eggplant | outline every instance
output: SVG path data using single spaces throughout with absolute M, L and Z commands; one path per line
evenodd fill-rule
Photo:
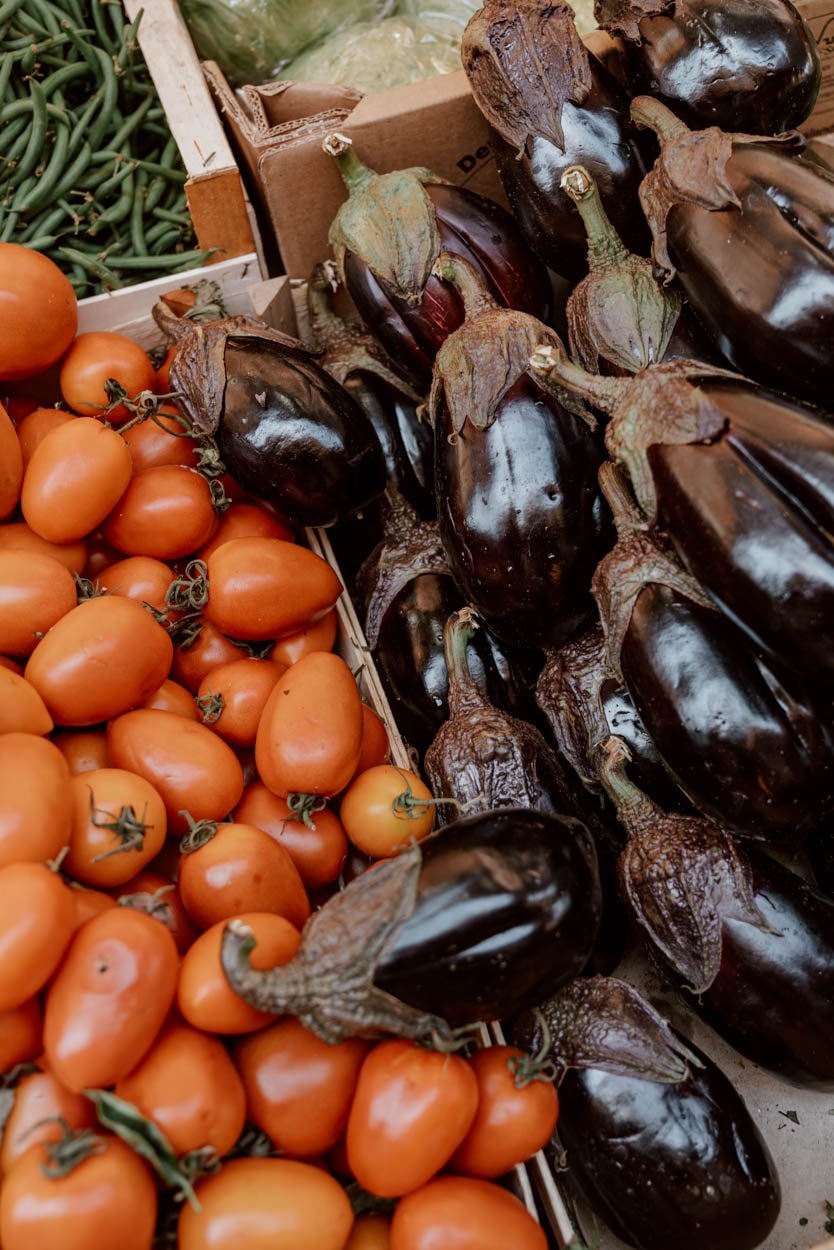
M 748 381 L 704 365 L 682 362 L 654 366 L 631 379 L 596 377 L 575 366 L 550 346 L 535 354 L 531 367 L 543 379 L 568 388 L 611 415 L 605 434 L 609 455 L 626 467 L 643 513 L 668 533 L 683 564 L 714 601 L 760 648 L 789 670 L 830 686 L 834 671 L 834 428 L 811 411 Z
M 640 139 L 629 118 L 627 94 L 579 38 L 570 6 L 545 3 L 541 0 L 489 0 L 469 21 L 462 41 L 461 56 L 476 103 L 492 128 L 492 145 L 502 183 L 513 212 L 533 250 L 560 276 L 577 282 L 585 273 L 584 231 L 560 182 L 566 170 L 579 162 L 597 182 L 605 208 L 630 251 L 646 252 L 650 240 L 643 220 L 632 210 L 646 165 L 640 149 Z
M 324 139 L 323 150 L 335 159 L 350 196 L 332 222 L 329 238 L 344 283 L 365 325 L 420 390 L 428 386 L 437 349 L 463 321 L 463 305 L 456 292 L 432 276 L 432 267 L 442 249 L 460 255 L 476 268 L 499 304 L 547 319 L 553 296 L 547 272 L 527 245 L 512 217 L 499 205 L 463 187 L 452 186 L 422 167 L 377 175 L 362 164 L 352 150 L 352 140 L 334 133 Z
M 820 890 L 827 895 L 834 897 L 834 832 L 831 821 L 829 820 L 818 827 L 811 836 L 808 844 L 809 854 L 815 880 Z
M 474 271 L 463 260 L 444 254 L 438 259 L 437 272 L 460 289 L 466 308 L 466 320 L 438 353 L 428 407 L 435 434 L 436 491 L 440 534 L 453 576 L 464 597 L 500 639 L 527 647 L 557 646 L 583 625 L 591 613 L 590 576 L 609 539 L 609 523 L 595 477 L 603 454 L 595 420 L 582 408 L 548 395 L 529 370 L 529 354 L 537 341 L 559 344 L 558 336 L 535 319 L 496 307 Z
M 794 1082 L 829 1091 L 834 1089 L 834 901 L 815 892 L 800 877 L 754 847 L 739 847 L 725 828 L 702 818 L 667 814 L 657 807 L 626 775 L 627 749 L 614 737 L 605 746 L 598 771 L 629 838 L 619 863 L 622 894 L 650 949 L 677 981 L 695 1010 L 744 1056 Z
M 568 1070 L 559 1087 L 559 1139 L 566 1152 L 567 1174 L 592 1208 L 626 1244 L 641 1250 L 754 1250 L 773 1228 L 780 1211 L 780 1185 L 768 1148 L 734 1086 L 708 1057 L 678 1035 L 628 984 L 603 977 L 572 984 L 514 1025 L 513 1041 L 532 1053 L 551 1052 L 554 1064 Z
M 226 318 L 202 324 L 175 317 L 162 302 L 152 310 L 159 325 L 177 343 L 170 369 L 171 384 L 180 405 L 196 431 L 215 440 L 222 460 L 245 490 L 273 505 L 284 520 L 294 526 L 330 526 L 357 511 L 381 494 L 385 487 L 385 461 L 372 425 L 354 400 L 319 366 L 314 355 L 298 341 L 246 316 Z
M 665 102 L 695 128 L 711 126 L 753 134 L 776 135 L 799 126 L 812 112 L 820 88 L 821 64 L 813 35 L 794 5 L 785 0 L 596 0 L 595 15 L 600 26 L 623 39 L 621 59 L 631 95 L 649 94 Z
M 308 919 L 297 953 L 288 964 L 265 971 L 253 969 L 249 958 L 255 944 L 249 927 L 236 920 L 225 926 L 220 957 L 229 984 L 244 1000 L 266 1011 L 296 1015 L 309 1030 L 331 1044 L 350 1036 L 377 1037 L 385 1034 L 434 1040 L 440 1046 L 454 1046 L 453 1028 L 482 1020 L 496 1020 L 522 1011 L 581 971 L 593 947 L 599 923 L 601 900 L 593 842 L 580 824 L 538 812 L 506 809 L 462 819 L 358 877 Z
M 645 96 L 632 102 L 632 115 L 639 124 L 653 128 L 661 142 L 661 154 L 640 188 L 640 200 L 652 230 L 656 272 L 667 282 L 675 278 L 710 338 L 737 370 L 781 392 L 828 407 L 834 380 L 834 176 L 821 166 L 790 154 L 804 141 L 796 133 L 770 140 L 716 130 L 692 132 L 662 104 Z

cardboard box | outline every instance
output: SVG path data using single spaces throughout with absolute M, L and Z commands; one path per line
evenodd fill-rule
M 834 0 L 794 0 L 796 7 L 805 19 L 817 41 L 822 69 L 822 82 L 816 106 L 811 116 L 801 129 L 807 136 L 815 136 L 834 131 Z

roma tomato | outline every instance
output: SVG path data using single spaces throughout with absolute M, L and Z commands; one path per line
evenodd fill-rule
M 120 906 L 129 906 L 146 913 L 165 925 L 173 935 L 179 954 L 184 954 L 198 936 L 198 931 L 189 917 L 175 883 L 169 878 L 157 872 L 147 870 L 137 874 L 120 888 L 117 901 Z
M 20 244 L 0 243 L 0 376 L 0 380 L 11 381 L 32 377 L 48 369 L 60 359 L 74 338 L 77 326 L 77 300 L 71 284 L 55 263 L 42 254 Z
M 93 1104 L 89 1099 L 64 1087 L 49 1070 L 32 1073 L 21 1078 L 14 1089 L 14 1103 L 4 1129 L 0 1154 L 0 1169 L 4 1174 L 8 1173 L 15 1162 L 30 1148 L 39 1143 L 60 1140 L 63 1134 L 59 1118 L 72 1130 L 97 1126 L 98 1122 Z
M 277 682 L 286 670 L 285 666 L 270 660 L 260 660 L 252 658 L 241 658 L 213 670 L 203 678 L 197 693 L 197 702 L 203 723 L 208 725 L 226 741 L 236 746 L 246 747 L 254 745 L 260 718 L 269 696 Z
M 17 424 L 17 435 L 20 446 L 24 472 L 38 446 L 51 431 L 76 419 L 76 414 L 55 408 L 37 408 L 26 416 Z
M 266 1133 L 280 1153 L 296 1158 L 316 1158 L 331 1149 L 341 1138 L 346 1126 L 360 1068 L 369 1044 L 356 1038 L 332 1045 L 322 1042 L 293 1017 L 286 1017 L 269 1028 L 262 1030 L 239 1042 L 235 1048 L 235 1062 L 245 1087 L 248 1119 Z
M 175 577 L 174 572 L 163 562 L 147 556 L 134 556 L 108 565 L 98 575 L 99 587 L 107 592 L 130 599 L 141 605 L 146 603 L 160 612 L 164 611 L 167 592 Z
M 0 655 L 0 667 L 22 676 L 23 670 L 22 664 L 15 660 L 7 656 Z
M 210 591 L 204 617 L 225 633 L 245 640 L 267 640 L 295 633 L 311 622 L 318 620 L 334 606 L 342 591 L 341 582 L 326 561 L 306 548 L 274 538 L 248 537 L 228 541 L 211 553 L 206 561 Z
M 361 753 L 355 776 L 372 768 L 390 763 L 390 745 L 387 731 L 382 721 L 375 711 L 363 702 L 362 712 L 363 716 L 363 729 Z
M 0 870 L 0 1012 L 18 1007 L 38 992 L 46 983 L 61 961 L 74 931 L 75 909 L 72 893 L 58 874 L 41 864 L 22 862 L 9 864 Z
M 79 929 L 47 994 L 44 1024 L 44 1048 L 47 1060 L 58 1079 L 73 1091 L 110 1086 L 130 1072 L 150 1049 L 162 1026 L 175 996 L 179 964 L 176 946 L 167 928 L 143 913 L 126 908 L 113 907 L 92 918 Z
M 348 837 L 362 852 L 376 858 L 387 857 L 402 849 L 412 840 L 420 840 L 429 834 L 434 822 L 435 810 L 432 794 L 416 774 L 390 765 L 378 765 L 358 774 L 344 793 L 340 807 L 340 817 Z
M 171 392 L 170 376 L 169 375 L 170 365 L 176 352 L 176 345 L 171 343 L 162 362 L 156 370 L 154 380 L 154 390 L 157 395 L 165 395 Z
M 243 1001 L 230 987 L 222 968 L 220 956 L 223 932 L 227 922 L 223 921 L 209 928 L 195 940 L 182 960 L 177 993 L 177 1005 L 182 1017 L 196 1028 L 209 1032 L 230 1035 L 244 1034 L 263 1027 L 276 1019 L 273 1014 L 261 1012 Z M 248 913 L 238 917 L 252 929 L 257 943 L 251 955 L 252 966 L 259 969 L 267 969 L 288 963 L 296 953 L 300 940 L 300 932 L 282 917 L 268 913 Z
M 92 417 L 103 415 L 103 410 L 110 405 L 113 395 L 108 393 L 107 382 L 113 380 L 123 388 L 129 399 L 134 399 L 143 391 L 153 389 L 154 373 L 149 357 L 140 346 L 119 332 L 95 331 L 82 334 L 77 337 L 62 361 L 59 377 L 60 390 L 64 400 L 73 411 L 83 416 Z M 113 426 L 125 421 L 130 414 L 122 403 L 108 411 L 107 419 Z
M 179 645 L 175 647 L 171 674 L 174 679 L 196 695 L 201 683 L 208 673 L 223 665 L 240 659 L 243 654 L 242 649 L 207 622 L 203 622 L 198 636 L 194 642 L 187 646 Z
M 150 695 L 141 706 L 148 709 L 163 711 L 177 715 L 193 721 L 200 721 L 200 715 L 194 698 L 186 688 L 173 681 L 166 679 L 157 690 Z
M 198 557 L 204 561 L 220 546 L 233 539 L 248 537 L 272 538 L 290 542 L 294 541 L 293 531 L 260 505 L 247 502 L 234 502 L 222 515 L 217 529 L 211 540 L 198 553 Z
M 472 1126 L 478 1103 L 478 1087 L 474 1073 L 463 1058 L 430 1051 L 402 1039 L 379 1044 L 369 1053 L 362 1066 L 348 1122 L 346 1140 L 348 1161 L 354 1175 L 364 1189 L 383 1197 L 400 1197 L 422 1186 L 444 1166 Z
M 246 789 L 235 811 L 235 820 L 263 830 L 285 847 L 293 860 L 307 890 L 316 890 L 336 880 L 344 864 L 348 847 L 346 835 L 337 816 L 327 808 L 313 812 L 308 816 L 310 826 L 291 812 L 286 800 L 275 795 L 261 782 L 252 782 Z
M 178 887 L 186 909 L 196 924 L 203 929 L 244 912 L 270 912 L 284 917 L 299 929 L 309 917 L 310 905 L 300 876 L 288 852 L 265 832 L 252 826 L 238 823 L 217 824 L 215 835 L 197 849 L 184 855 L 180 864 Z
M 185 432 L 186 428 L 175 406 L 168 404 L 162 406 L 155 418 L 150 417 L 120 432 L 130 451 L 134 473 L 140 473 L 147 469 L 164 465 L 181 465 L 194 468 L 198 463 L 194 439 Z
M 243 1158 L 230 1161 L 217 1173 L 196 1185 L 200 1211 L 184 1204 L 178 1223 L 178 1250 L 273 1250 L 343 1250 L 354 1220 L 350 1201 L 336 1180 L 320 1168 L 292 1160 L 271 1158 Z
M 77 589 L 72 573 L 62 564 L 51 556 L 34 550 L 0 550 L 0 652 L 16 656 L 28 656 L 36 648 L 41 636 L 77 605 Z
M 71 825 L 71 805 L 69 799 L 69 768 L 63 755 L 53 743 L 41 737 L 29 734 L 11 733 L 0 736 L 0 867 L 20 861 L 43 862 L 54 858 L 69 841 Z
M 166 632 L 145 609 L 125 598 L 107 595 L 84 602 L 63 617 L 38 644 L 27 662 L 25 677 L 39 692 L 56 723 L 60 725 L 91 725 L 118 716 L 148 697 L 168 675 L 173 657 L 173 646 Z
M 83 573 L 87 556 L 87 544 L 80 540 L 74 543 L 64 544 L 50 543 L 37 534 L 24 522 L 12 522 L 0 526 L 0 552 L 16 551 L 50 556 L 60 563 L 72 573 Z
M 516 1197 L 503 1188 L 485 1181 L 459 1177 L 440 1177 L 404 1198 L 397 1206 L 391 1225 L 390 1250 L 453 1250 L 547 1250 L 547 1239 L 542 1229 Z
M 173 560 L 190 554 L 207 542 L 217 527 L 218 519 L 207 480 L 194 470 L 178 465 L 166 465 L 147 469 L 134 477 L 102 527 L 105 538 L 117 549 L 128 555 L 144 555 L 163 560 Z
M 165 840 L 167 825 L 165 806 L 159 793 L 144 777 L 118 768 L 105 768 L 73 777 L 71 782 L 72 828 L 69 851 L 62 865 L 70 875 L 85 884 L 105 888 L 121 885 L 128 881 L 158 853 Z
M 106 893 L 79 886 L 72 890 L 75 909 L 75 927 L 76 931 L 89 920 L 98 915 L 103 911 L 111 909 L 116 906 L 116 900 Z
M 15 427 L 4 407 L 0 404 L 0 521 L 6 518 L 17 505 L 20 495 L 23 476 L 23 462 L 21 448 Z
M 534 1079 L 520 1087 L 516 1085 L 516 1078 L 509 1065 L 511 1060 L 524 1060 L 524 1052 L 513 1046 L 490 1046 L 474 1053 L 468 1061 L 477 1079 L 479 1094 L 478 1111 L 469 1132 L 452 1157 L 450 1166 L 454 1171 L 486 1179 L 502 1176 L 537 1152 L 550 1140 L 557 1122 L 559 1105 L 557 1092 L 551 1081 Z
M 297 633 L 291 634 L 277 640 L 270 657 L 288 666 L 294 664 L 306 655 L 316 651 L 331 652 L 336 639 L 338 623 L 337 609 L 333 608 L 317 621 Z
M 57 1180 L 42 1171 L 50 1161 L 43 1143 L 31 1147 L 15 1163 L 0 1189 L 0 1238 L 4 1250 L 49 1250 L 50 1246 L 66 1250 L 100 1250 L 104 1247 L 116 1247 L 120 1250 L 151 1250 L 157 1213 L 156 1184 L 146 1163 L 118 1138 L 101 1135 L 99 1153 L 92 1153 Z
M 4 667 L 0 672 L 0 733 L 18 732 L 42 735 L 50 733 L 53 727 L 53 721 L 41 697 L 32 685 L 22 676 Z
M 80 417 L 59 426 L 45 436 L 31 457 L 23 479 L 21 505 L 24 518 L 34 531 L 49 542 L 63 544 L 81 539 L 98 527 L 122 497 L 131 479 L 133 468 L 129 450 L 117 432 L 92 417 Z
M 330 653 L 316 652 L 306 656 L 288 670 L 275 687 L 264 709 L 259 726 L 255 746 L 257 768 L 262 780 L 275 794 L 285 797 L 292 793 L 314 794 L 329 797 L 340 792 L 354 774 L 361 752 L 362 726 L 362 703 L 354 677 L 344 660 Z
M 42 1053 L 42 1015 L 39 1000 L 34 997 L 17 1007 L 0 1013 L 0 1071 L 8 1072 L 19 1064 L 33 1060 Z
M 388 1217 L 377 1214 L 366 1214 L 357 1218 L 350 1237 L 344 1250 L 390 1250 L 390 1228 L 391 1222 Z
M 140 709 L 116 718 L 108 726 L 108 750 L 111 764 L 145 777 L 160 793 L 166 808 L 170 833 L 181 834 L 188 830 L 188 822 L 181 813 L 186 810 L 194 820 L 222 820 L 237 804 L 243 791 L 243 775 L 239 761 L 230 747 L 203 725 L 157 709 Z
M 108 767 L 106 732 L 102 731 L 82 731 L 55 734 L 52 740 L 66 759 L 71 774 L 76 775 L 94 770 Z
M 107 542 L 99 528 L 87 536 L 87 557 L 84 569 L 84 577 L 94 583 L 104 570 L 121 559 L 122 553 L 118 551 Z
M 116 1085 L 115 1095 L 133 1104 L 142 1115 L 162 1131 L 178 1156 L 210 1146 L 220 1158 L 233 1148 L 243 1129 L 246 1113 L 246 1101 L 243 1084 L 223 1044 L 218 1040 L 187 1026 L 173 1025 L 164 1030 L 140 1064 Z

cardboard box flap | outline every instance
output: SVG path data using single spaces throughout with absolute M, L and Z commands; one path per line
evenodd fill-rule
M 291 82 L 281 82 L 257 86 L 247 86 L 242 89 L 242 93 L 249 104 L 254 118 L 262 120 L 262 129 L 265 136 L 279 134 L 291 127 L 306 124 L 320 115 L 338 112 L 347 115 L 362 99 L 362 93 L 347 87 Z

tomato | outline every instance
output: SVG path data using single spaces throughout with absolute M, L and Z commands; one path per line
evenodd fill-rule
M 156 855 L 165 841 L 167 820 L 164 803 L 158 792 L 145 778 L 118 768 L 106 768 L 81 774 L 73 778 L 70 785 L 73 823 L 69 851 L 62 865 L 71 876 L 85 884 L 104 888 L 121 885 L 128 881 Z
M 108 542 L 125 554 L 150 556 L 162 560 L 171 560 L 188 555 L 207 542 L 217 527 L 218 521 L 207 480 L 194 470 L 178 465 L 163 465 L 148 469 L 134 476 L 121 498 L 103 525 L 103 532 Z
M 316 652 L 306 656 L 288 670 L 275 687 L 263 711 L 256 739 L 256 764 L 262 780 L 276 794 L 286 796 L 294 792 L 330 796 L 340 793 L 353 775 L 361 752 L 362 724 L 362 703 L 353 675 L 344 660 L 330 653 Z
M 20 1006 L 43 987 L 60 963 L 74 931 L 75 909 L 71 892 L 59 875 L 41 864 L 22 862 L 5 865 L 0 871 L 0 1010 L 5 1011 Z
M 335 642 L 338 624 L 337 610 L 333 608 L 318 620 L 297 633 L 291 634 L 277 640 L 271 655 L 273 659 L 290 666 L 313 651 L 331 651 Z
M 391 1222 L 388 1217 L 376 1214 L 368 1214 L 358 1217 L 350 1237 L 346 1243 L 345 1250 L 390 1250 L 390 1232 Z
M 76 931 L 89 920 L 103 912 L 116 906 L 116 900 L 106 893 L 77 886 L 72 889 L 75 911 L 75 927 Z
M 285 666 L 272 661 L 249 658 L 240 658 L 213 670 L 202 679 L 197 696 L 203 722 L 208 725 L 225 740 L 236 746 L 253 746 L 262 711 L 275 685 L 286 670 Z
M 0 672 L 0 733 L 19 732 L 43 735 L 50 733 L 54 726 L 52 719 L 40 695 L 24 677 L 4 667 Z
M 263 830 L 280 843 L 289 852 L 307 889 L 316 890 L 336 880 L 342 870 L 347 852 L 347 840 L 340 821 L 329 808 L 310 813 L 311 828 L 302 820 L 292 814 L 286 800 L 275 795 L 260 782 L 252 782 L 246 789 L 234 813 L 236 820 Z
M 99 573 L 97 579 L 100 589 L 132 600 L 140 605 L 146 603 L 160 612 L 164 611 L 166 595 L 175 575 L 168 565 L 159 560 L 144 556 L 134 556 L 110 564 Z
M 59 1141 L 63 1134 L 57 1118 L 61 1117 L 70 1129 L 91 1128 L 98 1124 L 94 1105 L 89 1099 L 64 1087 L 51 1072 L 47 1070 L 32 1073 L 21 1078 L 15 1088 L 13 1106 L 4 1129 L 0 1154 L 0 1169 L 4 1174 L 9 1172 L 14 1163 L 32 1146 L 42 1142 Z
M 153 389 L 157 395 L 165 395 L 171 392 L 171 386 L 169 372 L 171 363 L 176 353 L 176 344 L 171 344 L 168 348 L 165 356 L 155 373 Z
M 16 428 L 24 418 L 39 407 L 39 401 L 32 396 L 20 394 L 6 395 L 3 400 L 6 410 Z
M 209 672 L 223 665 L 240 659 L 246 653 L 207 622 L 203 622 L 197 640 L 187 647 L 180 645 L 175 648 L 171 676 L 195 695 L 203 680 Z
M 188 823 L 181 813 L 184 809 L 196 820 L 222 820 L 237 804 L 243 791 L 243 777 L 240 764 L 230 747 L 203 725 L 157 709 L 139 709 L 119 717 L 108 724 L 108 749 L 112 765 L 142 775 L 158 790 L 165 804 L 170 834 L 182 834 L 188 829 Z
M 397 1040 L 380 1043 L 368 1055 L 362 1067 L 348 1123 L 346 1139 L 348 1162 L 361 1187 L 383 1197 L 399 1197 L 421 1187 L 445 1165 L 472 1125 L 478 1105 L 478 1085 L 473 1071 L 462 1058 L 423 1049 L 410 1041 Z
M 17 661 L 7 656 L 0 655 L 0 667 L 12 672 L 22 675 L 23 671 L 23 666 Z
M 57 724 L 82 726 L 105 721 L 140 703 L 158 687 L 168 674 L 172 663 L 173 647 L 167 633 L 144 608 L 125 598 L 107 595 L 84 602 L 63 617 L 38 644 L 28 661 L 25 671 L 26 679 L 37 689 Z
M 87 556 L 83 572 L 83 576 L 94 583 L 103 571 L 122 558 L 122 553 L 118 551 L 107 542 L 99 528 L 87 536 Z
M 246 1092 L 248 1118 L 267 1135 L 282 1154 L 297 1158 L 314 1158 L 331 1149 L 340 1139 L 345 1129 L 361 1065 L 369 1048 L 368 1042 L 352 1039 L 333 1045 L 322 1042 L 293 1017 L 289 1016 L 239 1042 L 233 1052 Z
M 56 428 L 77 419 L 76 414 L 60 409 L 38 407 L 17 424 L 17 435 L 20 446 L 23 468 L 25 470 L 35 450 L 47 435 Z
M 110 331 L 95 331 L 78 335 L 61 363 L 59 383 L 63 399 L 75 413 L 90 417 L 103 416 L 103 410 L 109 406 L 112 396 L 108 396 L 105 384 L 111 379 L 122 386 L 130 399 L 134 399 L 143 391 L 153 389 L 154 373 L 150 360 L 142 348 L 124 335 Z M 118 404 L 107 413 L 107 420 L 114 426 L 128 419 L 129 413 L 123 404 Z
M 248 640 L 266 640 L 294 633 L 321 617 L 333 607 L 342 592 L 342 584 L 326 561 L 305 547 L 274 538 L 244 537 L 226 542 L 208 556 L 209 601 L 204 616 L 226 634 Z
M 120 432 L 130 450 L 134 472 L 138 474 L 149 468 L 165 465 L 180 465 L 197 468 L 198 461 L 194 439 L 185 433 L 186 426 L 178 417 L 180 412 L 173 404 L 162 405 L 155 418 L 150 417 Z
M 219 1040 L 184 1025 L 172 1025 L 165 1029 L 139 1065 L 116 1085 L 115 1096 L 130 1102 L 162 1131 L 178 1156 L 210 1146 L 220 1158 L 231 1150 L 242 1132 L 246 1116 L 246 1100 L 242 1081 L 224 1046 Z
M 0 380 L 16 380 L 34 376 L 49 368 L 59 360 L 74 338 L 77 326 L 77 300 L 71 284 L 55 263 L 42 254 L 19 244 L 0 243 Z
M 131 906 L 150 915 L 155 919 L 166 925 L 174 938 L 178 951 L 184 955 L 199 933 L 187 913 L 178 890 L 172 880 L 158 872 L 147 870 L 141 872 L 120 887 L 117 900 L 120 906 Z
M 214 835 L 198 849 L 184 855 L 180 865 L 178 887 L 187 911 L 199 928 L 206 929 L 217 922 L 248 911 L 270 912 L 282 916 L 299 929 L 309 917 L 310 905 L 301 878 L 288 852 L 265 832 L 250 825 L 235 823 L 219 823 Z
M 21 448 L 15 428 L 6 410 L 0 404 L 0 521 L 8 516 L 16 506 L 20 497 L 23 474 L 23 462 Z M 2 299 L 2 290 L 0 290 L 0 299 Z
M 25 520 L 34 531 L 49 542 L 64 544 L 84 538 L 106 518 L 125 492 L 132 475 L 132 462 L 128 448 L 117 432 L 92 417 L 79 417 L 54 429 L 44 437 L 32 456 L 24 475 L 21 496 L 21 507 Z
M 376 858 L 386 857 L 403 848 L 412 840 L 421 840 L 432 830 L 435 814 L 431 793 L 416 774 L 392 765 L 379 765 L 358 774 L 344 793 L 340 807 L 340 817 L 348 837 L 363 852 Z
M 292 1160 L 271 1158 L 243 1158 L 230 1161 L 217 1173 L 196 1185 L 200 1211 L 184 1204 L 178 1223 L 178 1250 L 269 1250 L 343 1250 L 354 1220 L 350 1202 L 339 1183 L 320 1168 Z
M 390 1250 L 482 1250 L 547 1250 L 547 1239 L 542 1229 L 516 1197 L 503 1188 L 485 1181 L 459 1177 L 440 1177 L 403 1199 L 398 1205 L 391 1223 Z
M 69 769 L 63 754 L 48 740 L 32 734 L 10 733 L 0 736 L 0 867 L 20 861 L 42 862 L 54 858 L 69 841 L 71 822 L 71 807 L 69 799 Z
M 355 775 L 356 776 L 374 767 L 388 764 L 390 760 L 390 746 L 387 731 L 382 721 L 375 711 L 363 702 L 362 712 L 363 716 L 363 731 L 361 752 Z
M 18 1065 L 35 1059 L 42 1052 L 42 1018 L 39 1000 L 34 997 L 17 1007 L 0 1013 L 0 1071 L 7 1072 Z
M 5 1178 L 0 1195 L 0 1238 L 4 1250 L 98 1250 L 108 1246 L 122 1250 L 151 1250 L 157 1213 L 157 1190 L 150 1168 L 127 1146 L 114 1136 L 100 1135 L 105 1147 L 98 1153 L 91 1153 L 68 1173 L 55 1180 L 41 1170 L 48 1160 L 44 1143 L 33 1146 L 20 1157 Z
M 205 561 L 218 547 L 233 539 L 248 537 L 274 538 L 294 543 L 294 532 L 263 507 L 255 503 L 243 502 L 234 502 L 222 515 L 217 529 L 211 540 L 198 553 L 199 558 Z
M 149 1050 L 162 1026 L 175 995 L 178 972 L 178 952 L 169 930 L 144 913 L 127 908 L 115 907 L 101 912 L 80 927 L 47 993 L 44 1024 L 44 1049 L 49 1065 L 66 1087 L 78 1091 L 112 1085 L 130 1072 Z
M 486 1179 L 502 1176 L 540 1150 L 550 1140 L 557 1122 L 559 1105 L 557 1091 L 551 1081 L 534 1079 L 521 1088 L 516 1087 L 514 1075 L 509 1066 L 510 1059 L 524 1059 L 524 1052 L 515 1047 L 493 1046 L 474 1053 L 468 1061 L 478 1081 L 479 1105 L 475 1119 L 466 1137 L 452 1157 L 450 1166 L 454 1171 Z
M 32 550 L 0 550 L 0 651 L 19 656 L 29 656 L 38 643 L 40 637 L 77 605 L 77 589 L 72 573 L 52 556 Z
M 56 544 L 48 542 L 35 532 L 24 522 L 14 522 L 0 525 L 0 552 L 14 551 L 51 556 L 71 572 L 81 574 L 86 563 L 87 549 L 86 543 L 82 541 L 66 544 Z
M 76 775 L 94 770 L 108 767 L 106 734 L 102 731 L 68 732 L 56 734 L 52 740 L 62 753 L 67 761 L 71 774 Z
M 157 690 L 150 695 L 141 706 L 149 709 L 163 711 L 177 715 L 193 721 L 200 721 L 201 717 L 193 696 L 186 688 L 173 681 L 166 679 Z
M 208 929 L 196 939 L 182 960 L 177 995 L 177 1003 L 181 1016 L 196 1028 L 209 1032 L 231 1035 L 247 1033 L 265 1026 L 276 1018 L 273 1014 L 259 1011 L 245 1002 L 231 989 L 223 971 L 220 959 L 222 937 L 227 921 L 222 921 Z M 251 954 L 251 965 L 257 969 L 267 969 L 288 963 L 297 952 L 301 934 L 285 918 L 268 913 L 247 913 L 238 917 L 252 929 L 257 943 Z

